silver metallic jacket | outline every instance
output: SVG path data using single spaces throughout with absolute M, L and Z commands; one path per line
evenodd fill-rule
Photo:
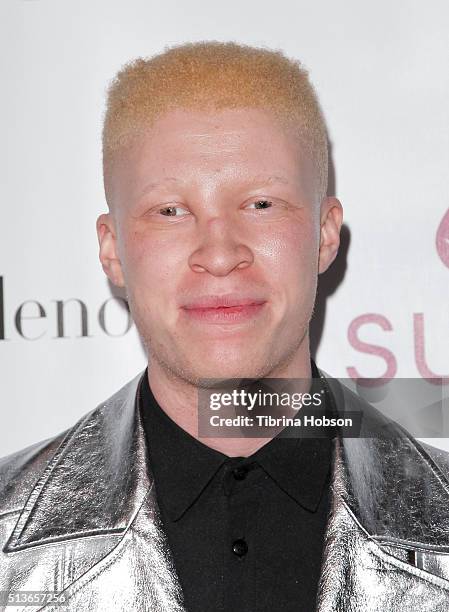
M 152 475 L 147 462 L 146 441 L 136 402 L 141 373 L 109 399 L 89 413 L 67 432 L 18 452 L 0 461 L 0 591 L 10 593 L 9 611 L 25 609 L 15 600 L 24 591 L 64 592 L 65 607 L 57 607 L 50 601 L 29 606 L 25 610 L 122 611 L 180 612 L 184 610 L 181 590 L 161 523 Z M 394 435 L 349 439 L 335 438 L 333 442 L 332 481 L 332 507 L 328 521 L 317 607 L 318 612 L 402 612 L 449 612 L 449 454 L 410 438 L 403 429 Z M 373 408 L 364 421 L 367 427 L 377 432 L 390 426 Z M 361 400 L 344 390 L 345 409 L 361 410 Z M 321 373 L 323 385 L 336 385 Z

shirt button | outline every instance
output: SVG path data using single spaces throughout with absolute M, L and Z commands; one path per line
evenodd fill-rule
M 247 552 L 248 551 L 248 547 L 247 542 L 243 539 L 238 539 L 233 543 L 232 547 L 232 551 L 236 556 L 240 557 L 244 556 Z
M 232 473 L 233 475 L 235 480 L 239 480 L 240 481 L 245 479 L 248 471 L 249 470 L 245 467 L 241 466 L 234 469 L 233 469 Z

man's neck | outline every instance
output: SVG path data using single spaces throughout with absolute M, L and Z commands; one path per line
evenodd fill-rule
M 153 394 L 159 405 L 170 418 L 181 428 L 204 444 L 230 457 L 240 456 L 245 457 L 250 456 L 263 446 L 269 442 L 271 438 L 248 438 L 244 437 L 234 438 L 217 437 L 213 438 L 200 438 L 198 434 L 198 387 L 183 379 L 170 374 L 154 359 L 148 364 L 148 381 Z M 311 379 L 310 353 L 307 342 L 307 349 L 298 351 L 293 358 L 285 367 L 274 370 L 264 377 L 294 379 L 300 379 L 304 393 L 310 389 Z

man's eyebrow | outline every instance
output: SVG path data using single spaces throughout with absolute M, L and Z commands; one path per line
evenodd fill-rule
M 277 176 L 272 176 L 266 177 L 256 176 L 258 177 L 254 177 L 253 181 L 258 183 L 265 184 L 271 183 L 274 182 L 280 182 L 286 184 L 290 183 L 289 182 L 285 177 Z
M 140 197 L 149 193 L 155 189 L 163 185 L 163 183 L 168 182 L 180 183 L 185 182 L 175 177 L 165 177 L 161 181 L 151 182 L 147 184 L 141 192 L 139 197 Z
M 288 184 L 289 182 L 285 177 L 279 176 L 274 175 L 266 177 L 266 176 L 257 175 L 244 184 L 251 185 L 261 185 L 261 186 L 275 182 L 280 182 L 284 184 Z M 176 183 L 184 183 L 184 181 L 175 177 L 165 177 L 161 181 L 151 182 L 147 184 L 141 192 L 139 198 L 162 186 L 165 182 Z

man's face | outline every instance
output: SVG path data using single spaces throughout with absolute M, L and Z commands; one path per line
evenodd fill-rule
M 152 360 L 168 372 L 194 384 L 201 378 L 259 377 L 277 374 L 302 351 L 308 353 L 308 327 L 316 292 L 317 274 L 329 265 L 336 253 L 341 216 L 338 200 L 325 199 L 321 207 L 317 199 L 313 169 L 297 138 L 282 128 L 268 112 L 252 109 L 229 110 L 212 114 L 196 111 L 176 110 L 163 116 L 121 155 L 110 178 L 109 189 L 113 213 L 98 218 L 97 227 L 101 247 L 100 256 L 106 273 L 115 284 L 126 286 L 131 313 Z M 337 242 L 320 250 L 320 240 L 329 243 Z

